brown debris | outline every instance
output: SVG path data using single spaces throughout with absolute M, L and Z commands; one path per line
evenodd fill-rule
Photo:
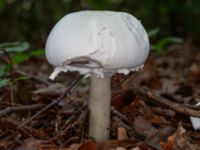
M 27 80 L 14 84 L 14 103 L 11 103 L 11 98 L 10 93 L 12 92 L 9 86 L 0 89 L 0 149 L 35 150 L 131 150 L 198 150 L 200 146 L 200 135 L 199 131 L 194 131 L 189 119 L 189 116 L 200 117 L 200 107 L 194 105 L 199 101 L 200 95 L 200 68 L 200 50 L 193 51 L 190 45 L 185 44 L 177 46 L 161 57 L 151 55 L 142 71 L 126 76 L 119 74 L 112 78 L 113 95 L 111 111 L 111 131 L 110 135 L 111 139 L 100 143 L 95 143 L 88 134 L 88 112 L 87 108 L 88 90 L 88 80 L 86 79 L 77 81 L 78 85 L 72 84 L 74 80 L 80 76 L 74 73 L 61 74 L 56 83 L 51 82 L 47 80 L 50 70 L 47 63 L 44 71 L 41 66 L 35 66 L 34 62 L 30 60 L 29 67 L 25 64 L 21 66 L 21 70 L 13 68 L 12 73 L 5 76 L 14 78 L 20 76 L 28 76 Z M 38 73 L 36 69 L 40 69 L 42 73 Z M 71 92 L 73 88 L 75 92 Z

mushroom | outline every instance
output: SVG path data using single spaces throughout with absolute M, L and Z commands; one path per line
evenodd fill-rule
M 89 111 L 89 135 L 97 142 L 103 141 L 109 139 L 110 129 L 110 118 L 111 96 L 111 76 L 115 73 L 120 73 L 127 74 L 131 71 L 136 71 L 143 67 L 143 65 L 149 54 L 149 42 L 147 34 L 141 23 L 136 18 L 129 14 L 124 12 L 102 11 L 81 11 L 66 15 L 54 26 L 47 40 L 46 47 L 46 57 L 49 63 L 56 67 L 55 68 L 49 79 L 54 79 L 60 72 L 77 71 L 81 74 L 91 77 L 89 99 L 88 105 Z

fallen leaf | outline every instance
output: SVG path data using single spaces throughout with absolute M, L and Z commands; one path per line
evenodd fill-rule
M 45 149 L 52 150 L 59 150 L 57 146 L 51 143 L 49 143 L 43 140 L 39 140 L 32 138 L 28 138 L 30 139 L 25 139 L 20 147 L 19 147 L 15 150 L 47 150 Z
M 115 150 L 128 150 L 126 148 L 120 147 L 115 148 L 117 149 L 112 149 Z
M 17 150 L 38 150 L 40 143 L 41 142 L 33 138 L 28 138 L 30 139 L 25 139 L 20 147 L 17 148 Z
M 92 141 L 88 141 L 88 142 L 82 144 L 78 149 L 79 150 L 97 150 L 97 148 L 96 144 Z
M 129 149 L 132 150 L 142 150 L 138 147 L 134 147 L 136 148 Z
M 152 148 L 148 146 L 145 142 L 139 142 L 135 144 L 134 147 L 134 148 L 138 147 L 139 149 L 140 150 L 154 150 Z
M 156 149 L 157 150 L 162 150 L 162 147 L 160 145 L 160 141 L 166 140 L 168 136 L 169 136 L 174 133 L 173 132 L 173 131 L 171 127 L 170 126 L 168 127 L 162 128 L 157 131 L 151 135 L 148 135 L 145 140 L 145 143 L 150 146 Z
M 189 142 L 189 138 L 187 134 L 186 135 L 186 130 L 182 127 L 181 123 L 180 123 L 177 130 L 173 135 L 168 137 L 166 143 L 162 142 L 160 142 L 161 147 L 165 150 L 197 150 L 197 148 L 200 147 L 196 144 L 193 144 Z
M 125 140 L 121 141 L 117 140 L 108 140 L 110 141 L 106 141 L 98 143 L 97 148 L 97 150 L 107 150 L 116 149 L 117 147 L 121 147 L 125 148 L 129 147 L 133 147 L 136 142 L 135 140 Z
M 165 150 L 172 150 L 173 144 L 176 136 L 174 135 L 176 134 L 169 136 L 167 139 L 167 143 L 165 143 L 161 141 L 160 143 L 161 147 Z
M 120 140 L 127 140 L 128 138 L 127 133 L 126 135 L 126 130 L 127 129 L 121 127 L 117 128 L 117 139 Z
M 2 139 L 1 141 L 0 139 L 0 149 L 7 149 L 8 145 L 12 143 L 12 141 L 6 139 Z
M 138 135 L 143 136 L 141 137 L 146 138 L 147 136 L 154 135 L 152 134 L 158 131 L 155 127 L 152 126 L 151 122 L 147 120 L 143 117 L 141 116 L 137 116 L 139 117 L 136 117 L 134 121 L 133 126 Z
M 71 145 L 70 146 L 70 147 L 66 149 L 58 149 L 61 150 L 78 150 L 81 145 L 82 144 L 73 144 Z
M 197 63 L 192 63 L 190 67 L 188 79 L 190 84 L 193 86 L 196 86 L 200 81 L 200 71 L 199 67 Z
M 180 123 L 179 126 L 176 132 L 175 141 L 174 139 L 172 150 L 181 150 L 179 149 L 184 150 L 197 150 L 197 145 L 196 145 L 189 143 L 189 139 L 187 135 L 186 136 L 186 131 L 182 126 Z
M 126 116 L 130 122 L 134 121 L 136 116 L 140 116 L 138 115 L 144 116 L 144 118 L 150 118 L 154 115 L 150 108 L 141 98 L 138 97 L 137 96 L 133 102 L 122 109 L 121 110 L 122 113 L 126 115 Z
M 112 100 L 112 106 L 116 107 L 114 108 L 120 111 L 120 109 L 124 107 L 125 106 L 129 105 L 135 98 L 136 96 L 133 92 L 126 90 L 128 91 L 123 91 L 125 90 L 121 91 L 116 94 L 115 95 Z
M 164 117 L 156 115 L 154 115 L 151 119 L 150 117 L 150 122 L 154 125 L 161 127 L 161 128 L 166 127 L 167 123 L 168 125 L 169 123 Z

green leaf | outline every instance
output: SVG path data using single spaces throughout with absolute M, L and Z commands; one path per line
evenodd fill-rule
M 27 42 L 23 42 L 18 45 L 13 47 L 9 47 L 5 48 L 6 51 L 11 52 L 22 52 L 28 49 L 29 48 L 29 44 Z
M 15 78 L 13 82 L 11 83 L 13 84 L 18 81 L 21 80 L 26 80 L 30 78 L 26 76 L 21 76 L 16 78 Z
M 0 76 L 5 75 L 9 70 L 10 65 L 6 64 L 7 65 L 4 65 L 0 67 Z
M 183 39 L 182 38 L 174 37 L 165 37 L 160 40 L 153 46 L 155 51 L 156 51 L 157 54 L 163 54 L 167 51 L 166 50 L 167 45 L 172 44 L 182 43 L 183 41 Z
M 21 54 L 23 53 L 20 54 L 14 54 L 12 57 L 12 61 L 14 64 L 18 64 L 22 63 L 26 61 L 31 57 L 26 54 Z
M 19 44 L 19 42 L 8 42 L 4 43 L 0 43 L 0 48 L 11 47 L 11 46 L 15 46 Z
M 32 50 L 31 52 L 31 56 L 44 56 L 45 52 L 43 49 L 39 49 L 37 50 Z
M 4 87 L 4 86 L 8 85 L 9 81 L 9 79 L 0 79 L 0 88 Z
M 148 34 L 149 38 L 154 37 L 160 32 L 160 28 L 156 27 L 158 28 L 154 28 L 148 31 Z
M 22 52 L 28 49 L 29 48 L 29 44 L 26 42 L 9 42 L 7 43 L 2 43 L 0 44 L 0 48 L 4 48 L 7 52 Z M 0 55 L 1 54 L 4 52 L 0 51 Z

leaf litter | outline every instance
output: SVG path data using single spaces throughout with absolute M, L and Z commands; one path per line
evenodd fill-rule
M 112 78 L 112 85 L 113 93 L 111 115 L 111 139 L 97 144 L 88 134 L 88 115 L 87 104 L 89 84 L 88 79 L 80 79 L 76 84 L 68 93 L 61 96 L 73 83 L 80 76 L 76 73 L 64 73 L 60 75 L 55 82 L 49 82 L 47 79 L 51 69 L 49 65 L 45 63 L 45 60 L 39 59 L 40 62 L 34 63 L 35 59 L 20 65 L 20 70 L 15 67 L 13 71 L 17 77 L 21 75 L 29 77 L 28 79 L 16 81 L 13 87 L 13 92 L 14 98 L 12 102 L 10 95 L 11 90 L 9 86 L 0 89 L 0 149 L 33 150 L 129 150 L 198 150 L 200 146 L 200 131 L 194 130 L 190 121 L 190 115 L 194 115 L 198 116 L 200 108 L 194 105 L 200 101 L 200 48 L 196 47 L 192 44 L 185 42 L 184 44 L 172 45 L 166 54 L 161 57 L 154 54 L 152 54 L 145 65 L 144 69 L 136 73 L 130 74 L 126 77 L 120 74 L 116 75 Z M 166 100 L 170 102 L 171 106 L 161 100 Z M 145 92 L 142 94 L 138 87 Z M 39 69 L 42 74 L 38 73 Z

